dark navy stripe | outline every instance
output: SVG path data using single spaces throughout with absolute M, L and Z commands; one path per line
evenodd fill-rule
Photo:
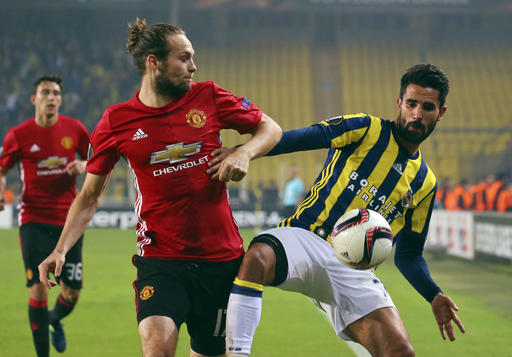
M 262 297 L 262 291 L 256 290 L 251 288 L 239 286 L 234 284 L 231 290 L 231 293 L 247 296 L 256 297 Z
M 322 225 L 322 227 L 326 232 L 330 232 L 338 218 L 345 212 L 348 206 L 356 196 L 360 188 L 361 190 L 360 181 L 362 179 L 367 179 L 381 159 L 389 143 L 390 137 L 390 131 L 382 124 L 383 130 L 379 131 L 380 134 L 378 139 L 366 156 L 360 163 L 358 167 L 353 169 L 358 172 L 358 177 L 357 181 L 349 181 L 348 184 L 354 184 L 354 191 L 346 188 L 337 199 L 337 201 L 329 213 L 329 216 Z M 337 174 L 335 178 L 333 174 L 332 181 L 329 182 L 329 193 L 333 186 L 337 183 L 339 176 L 345 165 L 341 167 L 337 166 Z

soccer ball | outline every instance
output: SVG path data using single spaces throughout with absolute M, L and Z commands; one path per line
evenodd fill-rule
M 347 212 L 338 219 L 331 234 L 331 242 L 336 257 L 344 264 L 354 269 L 363 270 L 375 267 L 384 261 L 390 254 L 392 250 L 392 232 L 389 224 L 384 217 L 375 211 L 367 209 L 354 209 Z

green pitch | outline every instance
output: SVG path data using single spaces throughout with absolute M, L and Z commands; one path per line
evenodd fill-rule
M 460 316 L 467 330 L 465 336 L 458 332 L 456 342 L 442 341 L 428 303 L 410 286 L 389 261 L 377 269 L 377 274 L 384 282 L 401 313 L 418 356 L 489 356 L 512 357 L 512 347 L 508 341 L 512 330 L 512 267 L 464 261 L 460 259 L 428 256 L 433 277 L 461 308 Z M 129 259 L 135 251 L 135 234 L 133 230 L 101 229 L 91 229 L 86 232 L 84 243 L 84 288 L 77 309 L 67 318 L 63 320 L 68 340 L 68 348 L 64 354 L 68 356 L 141 356 L 134 309 L 134 293 L 131 285 L 137 274 Z M 264 292 L 262 320 L 256 334 L 253 349 L 253 357 L 288 356 L 310 357 L 353 356 L 346 344 L 338 340 L 327 321 L 304 296 L 267 287 Z M 2 356 L 35 356 L 27 318 L 27 305 L 28 301 L 17 230 L 0 230 L 0 239 L 2 246 L 0 253 L 0 268 L 4 275 L 2 279 L 3 291 L 0 301 L 0 351 Z M 188 356 L 188 339 L 185 325 L 181 331 L 177 356 Z M 52 289 L 49 300 L 49 308 L 53 306 L 59 290 Z M 244 231 L 243 235 L 248 240 L 252 237 L 252 231 Z

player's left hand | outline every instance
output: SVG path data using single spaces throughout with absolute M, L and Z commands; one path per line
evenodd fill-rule
M 208 164 L 207 174 L 209 174 L 212 180 L 219 180 L 224 182 L 233 181 L 239 181 L 245 177 L 249 168 L 250 157 L 244 149 L 236 148 L 229 148 L 223 147 L 214 150 L 211 154 L 211 158 Z
M 438 293 L 431 303 L 432 308 L 435 318 L 440 330 L 441 336 L 445 340 L 447 334 L 451 342 L 456 339 L 454 329 L 451 321 L 455 322 L 461 332 L 465 334 L 465 329 L 462 323 L 455 312 L 460 310 L 459 309 L 452 299 L 448 296 L 441 293 Z
M 85 171 L 86 165 L 86 161 L 77 160 L 73 160 L 75 161 L 70 162 L 66 167 L 67 172 L 70 176 L 83 174 Z

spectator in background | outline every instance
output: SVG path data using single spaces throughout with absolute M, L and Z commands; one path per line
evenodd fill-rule
M 473 199 L 467 180 L 463 179 L 459 184 L 455 186 L 451 193 L 448 196 L 445 202 L 445 208 L 448 210 L 471 210 L 473 203 Z
M 512 211 L 512 183 L 510 183 L 508 179 L 504 183 L 503 188 L 498 192 L 496 200 L 496 210 L 499 212 L 503 213 L 507 212 Z
M 472 186 L 470 190 L 470 194 L 472 195 L 472 200 L 473 202 L 472 209 L 476 211 L 484 211 L 487 209 L 486 200 L 486 191 L 488 187 L 490 182 L 494 181 L 494 175 L 488 175 L 488 176 Z
M 441 185 L 440 185 L 436 194 L 435 201 L 435 208 L 440 209 L 446 209 L 446 201 L 452 190 L 452 186 L 451 179 L 450 177 L 445 177 L 443 180 Z
M 289 169 L 289 179 L 285 186 L 283 198 L 283 204 L 282 215 L 285 217 L 290 217 L 295 211 L 298 205 L 302 200 L 304 196 L 305 192 L 305 187 L 303 182 L 298 176 L 298 170 L 296 166 L 291 166 Z
M 487 209 L 488 211 L 492 211 L 496 210 L 496 201 L 498 194 L 500 190 L 503 186 L 503 179 L 505 175 L 504 175 L 500 173 L 496 176 L 496 180 L 491 181 L 486 189 L 485 196 Z M 491 178 L 488 179 L 491 180 Z

